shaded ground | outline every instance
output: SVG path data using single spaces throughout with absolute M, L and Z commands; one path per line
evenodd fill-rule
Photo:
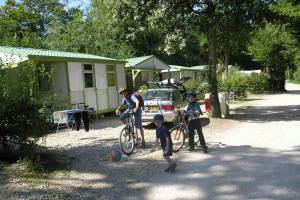
M 210 124 L 203 129 L 208 143 L 210 152 L 207 156 L 198 150 L 192 153 L 183 150 L 174 156 L 178 163 L 178 171 L 173 174 L 163 173 L 166 163 L 162 159 L 160 150 L 152 153 L 148 149 L 137 149 L 134 155 L 121 162 L 113 162 L 108 159 L 111 148 L 118 147 L 118 139 L 119 132 L 122 127 L 119 121 L 114 118 L 110 118 L 93 125 L 94 130 L 88 133 L 72 131 L 49 135 L 45 145 L 52 149 L 60 150 L 74 159 L 70 171 L 62 171 L 48 178 L 44 183 L 30 187 L 17 179 L 8 180 L 0 176 L 0 197 L 8 199 L 137 199 L 142 200 L 165 199 L 224 199 L 228 200 L 241 199 L 297 199 L 300 195 L 300 139 L 299 135 L 300 121 L 299 117 L 300 93 L 300 86 L 289 84 L 287 89 L 291 91 L 287 93 L 268 95 L 253 95 L 245 102 L 233 105 L 232 119 L 222 120 L 211 120 Z M 154 137 L 154 129 L 148 129 L 146 133 L 149 148 L 153 145 Z

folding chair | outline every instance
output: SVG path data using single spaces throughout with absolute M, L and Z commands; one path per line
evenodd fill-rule
M 72 113 L 73 112 L 69 112 L 72 110 L 65 110 L 63 111 L 55 111 L 53 114 L 54 123 L 58 124 L 57 125 L 56 134 L 58 131 L 60 126 L 65 124 L 67 127 L 69 131 L 70 129 L 70 125 L 71 123 L 73 129 L 74 124 L 74 117 Z

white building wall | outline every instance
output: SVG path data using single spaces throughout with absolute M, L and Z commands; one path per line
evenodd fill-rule
M 103 110 L 108 109 L 108 95 L 107 82 L 106 65 L 104 64 L 95 64 L 95 75 L 96 85 L 98 100 L 98 106 L 99 110 Z
M 68 84 L 66 69 L 66 63 L 62 62 L 59 62 L 55 63 L 51 63 L 51 66 L 54 71 L 54 73 L 52 83 L 52 87 L 53 91 L 57 96 L 60 101 L 62 101 L 63 104 L 66 105 L 69 103 Z
M 73 62 L 68 62 L 69 83 L 70 85 L 70 94 L 71 104 L 73 104 L 85 102 L 84 95 L 84 89 L 83 78 L 82 65 L 81 63 Z
M 127 87 L 126 77 L 125 66 L 124 64 L 117 64 L 116 67 L 117 83 L 117 91 L 118 91 L 122 88 Z M 118 102 L 120 103 L 122 99 L 121 95 L 117 94 L 118 98 Z

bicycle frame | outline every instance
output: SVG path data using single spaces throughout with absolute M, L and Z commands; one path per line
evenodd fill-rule
M 127 120 L 128 124 L 127 124 L 130 128 L 134 134 L 133 134 L 135 139 L 138 140 L 138 137 L 137 130 L 136 130 L 134 122 L 135 122 L 134 119 L 135 121 L 134 114 L 133 112 L 128 113 L 130 114 L 130 116 Z
M 185 119 L 185 115 L 181 113 L 177 124 L 176 126 L 177 128 L 182 130 L 184 134 L 184 137 L 187 138 L 188 136 L 188 134 L 187 123 Z M 177 131 L 175 137 L 176 137 L 178 133 Z

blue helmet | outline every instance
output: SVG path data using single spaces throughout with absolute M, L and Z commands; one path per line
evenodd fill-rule
M 155 121 L 158 122 L 163 122 L 163 115 L 159 114 L 156 114 L 153 118 L 154 123 Z
M 191 96 L 195 98 L 197 97 L 197 94 L 194 92 L 189 92 L 187 96 L 187 97 Z

